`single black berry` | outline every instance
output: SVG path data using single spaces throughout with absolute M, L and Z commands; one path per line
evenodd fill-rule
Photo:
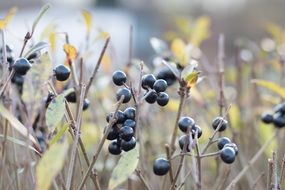
M 24 58 L 20 58 L 16 60 L 12 66 L 16 74 L 22 75 L 26 75 L 26 74 L 28 71 L 32 66 L 28 60 Z
M 272 115 L 268 113 L 264 113 L 263 115 L 262 113 L 261 119 L 264 123 L 269 124 L 273 122 L 273 115 Z
M 160 92 L 158 95 L 157 100 L 158 105 L 163 106 L 167 105 L 168 101 L 169 103 L 169 98 L 168 94 L 164 92 Z
M 220 156 L 223 161 L 224 162 L 228 164 L 230 164 L 234 162 L 235 160 L 236 153 L 234 149 L 230 147 L 224 147 L 221 151 L 221 152 Z
M 136 109 L 132 107 L 129 107 L 124 110 L 124 114 L 126 119 L 130 119 L 134 120 L 135 119 L 135 115 Z
M 147 74 L 143 76 L 142 79 L 142 86 L 144 89 L 148 89 L 150 88 L 152 89 L 154 84 L 156 80 L 155 76 L 152 74 Z
M 65 96 L 67 102 L 74 103 L 76 103 L 76 94 L 74 90 L 73 92 L 72 92 Z
M 117 118 L 116 123 L 118 124 L 122 124 L 124 123 L 126 119 L 124 113 L 120 110 L 118 110 L 116 116 L 116 120 Z M 114 114 L 112 111 L 111 113 L 109 113 L 106 117 L 106 121 L 109 122 L 110 122 L 110 121 Z
M 124 126 L 120 128 L 119 133 L 119 137 L 124 140 L 126 141 L 130 141 L 134 134 L 134 131 L 132 127 L 126 126 Z
M 189 136 L 187 135 L 182 135 L 179 139 L 179 146 L 181 150 L 183 150 L 185 145 L 185 150 L 188 152 L 190 152 L 189 145 L 190 141 L 189 140 Z
M 118 138 L 119 136 L 119 130 L 117 126 L 115 125 L 113 126 L 112 127 L 108 135 L 107 134 L 107 139 L 110 140 L 114 140 Z
M 58 65 L 54 70 L 55 76 L 58 81 L 64 81 L 68 79 L 70 75 L 70 70 L 67 66 L 60 64 L 62 65 Z
M 122 96 L 124 96 L 123 101 L 123 103 L 126 103 L 130 101 L 131 97 L 132 97 L 131 92 L 129 89 L 125 88 L 120 88 L 116 93 L 116 98 L 118 102 L 120 100 Z
M 49 92 L 47 97 L 45 101 L 45 107 L 47 108 L 49 104 L 54 98 L 55 97 L 54 93 L 50 92 Z
M 232 143 L 230 142 L 232 141 L 228 138 L 226 137 L 222 137 L 218 139 L 217 145 L 219 150 L 222 150 L 226 144 Z
M 118 140 L 115 140 L 113 141 L 109 144 L 108 149 L 109 153 L 115 155 L 119 155 L 121 152 L 121 148 L 118 142 L 116 141 Z
M 191 117 L 181 117 L 179 120 L 178 125 L 179 129 L 183 132 L 187 132 L 188 128 L 190 128 L 190 126 L 192 130 L 192 125 L 193 127 L 195 124 L 194 118 L 193 120 Z
M 156 76 L 157 79 L 164 79 L 167 83 L 168 86 L 173 85 L 176 80 L 176 78 L 172 71 L 167 67 L 165 67 L 161 69 Z
M 155 160 L 153 166 L 153 172 L 157 175 L 162 176 L 168 173 L 169 169 L 170 169 L 170 165 L 169 161 L 163 158 L 159 158 Z
M 40 57 L 40 51 L 37 51 L 33 53 L 28 56 L 27 59 L 28 61 L 32 61 Z
M 126 151 L 126 152 L 133 149 L 134 147 L 135 149 L 136 144 L 136 140 L 133 136 L 129 141 L 126 141 L 122 139 L 121 144 L 121 146 L 122 150 Z
M 220 117 L 217 117 L 213 120 L 212 125 L 213 129 L 216 130 L 216 128 L 220 127 L 218 131 L 220 131 L 220 132 L 225 130 L 227 127 L 228 123 L 224 118 Z
M 87 110 L 89 108 L 90 102 L 88 99 L 84 99 L 83 104 L 83 110 Z
M 276 105 L 273 109 L 273 110 L 275 113 L 280 112 L 283 114 L 285 113 L 285 102 L 283 102 L 281 103 Z
M 166 81 L 162 79 L 158 79 L 158 81 L 157 79 L 153 86 L 153 88 L 157 93 L 162 92 L 164 92 L 167 88 L 167 82 Z
M 234 143 L 227 143 L 229 144 L 225 144 L 224 147 L 225 148 L 226 147 L 230 147 L 234 149 L 235 153 L 236 156 L 238 153 L 238 148 L 236 144 Z
M 202 135 L 202 129 L 199 127 L 201 126 L 199 126 L 195 124 L 196 125 L 192 125 L 192 138 L 194 139 L 197 132 L 197 138 L 200 138 Z
M 127 78 L 126 74 L 122 71 L 118 70 L 119 71 L 115 71 L 112 76 L 113 83 L 118 86 L 121 86 L 122 85 L 126 82 Z
M 11 82 L 18 86 L 23 86 L 24 82 L 24 76 L 17 74 L 16 74 L 12 77 Z
M 123 126 L 128 126 L 134 129 L 135 129 L 136 123 L 134 120 L 130 119 L 126 119 L 124 123 L 123 122 Z
M 146 101 L 147 102 L 151 104 L 155 103 L 157 99 L 157 93 L 154 91 L 149 91 L 151 92 L 147 92 L 147 95 L 145 99 Z
M 273 116 L 273 121 L 272 121 L 275 127 L 280 128 L 285 126 L 285 118 L 281 112 L 276 112 L 278 113 L 274 113 Z

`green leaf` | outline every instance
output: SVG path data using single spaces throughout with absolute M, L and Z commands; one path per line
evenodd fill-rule
M 28 137 L 35 145 L 39 145 L 38 144 L 34 137 L 29 133 L 27 129 L 16 117 L 11 114 L 9 110 L 7 110 L 1 103 L 0 105 L 0 113 L 4 118 L 8 120 L 12 127 L 25 137 Z
M 264 80 L 255 79 L 251 81 L 253 82 L 251 83 L 254 83 L 260 86 L 268 89 L 277 94 L 284 99 L 285 99 L 285 89 L 278 85 L 272 82 Z
M 51 5 L 47 4 L 43 6 L 37 16 L 33 23 L 32 28 L 32 32 L 33 34 L 38 23 L 41 18 L 47 11 L 50 7 L 50 6 Z
M 60 94 L 60 95 L 53 99 L 49 105 L 46 112 L 46 123 L 48 127 L 54 127 L 58 125 L 61 121 L 65 113 L 65 96 L 64 94 Z
M 107 189 L 113 189 L 115 188 L 126 180 L 127 180 L 129 176 L 133 173 L 137 166 L 139 159 L 139 145 L 137 144 L 135 148 L 132 150 L 123 153 L 118 163 L 114 169 L 109 182 L 109 188 Z
M 48 149 L 40 160 L 36 168 L 36 179 L 37 177 L 36 184 L 36 189 L 39 190 L 48 190 L 50 187 L 53 180 L 61 170 L 64 164 L 69 145 L 67 140 L 66 138 L 63 142 L 54 144 Z
M 66 123 L 62 126 L 58 127 L 59 128 L 56 135 L 53 137 L 49 143 L 50 146 L 56 143 L 62 136 L 68 127 L 69 125 L 70 124 Z

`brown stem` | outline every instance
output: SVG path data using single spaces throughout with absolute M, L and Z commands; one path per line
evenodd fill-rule
M 263 171 L 259 176 L 255 179 L 251 188 L 251 190 L 254 190 L 258 183 L 262 178 L 265 174 Z
M 150 186 L 149 185 L 146 181 L 142 174 L 141 175 L 141 171 L 138 169 L 135 170 L 138 176 L 144 185 L 147 190 L 151 190 Z
M 173 180 L 173 176 L 172 163 L 170 151 L 170 148 L 168 144 L 165 144 L 165 149 L 167 158 L 169 162 L 170 168 L 169 173 L 170 181 L 172 184 Z
M 104 134 L 99 143 L 98 148 L 93 157 L 93 159 L 87 170 L 87 171 L 84 176 L 78 188 L 80 190 L 82 189 L 87 179 L 91 172 L 93 167 L 95 164 L 102 149 L 106 139 L 110 131 L 112 126 L 113 126 L 116 121 L 116 114 L 118 111 L 121 105 L 124 98 L 124 96 L 122 96 L 120 100 L 117 102 L 117 106 L 113 116 L 110 121 L 110 122 L 107 127 Z
M 273 170 L 273 163 L 272 159 L 268 159 L 268 167 L 267 182 L 267 188 L 265 189 L 269 190 L 272 190 L 271 185 Z

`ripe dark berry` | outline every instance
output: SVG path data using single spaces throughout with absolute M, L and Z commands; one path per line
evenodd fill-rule
M 285 126 L 285 118 L 281 112 L 278 112 L 274 114 L 273 117 L 273 121 L 272 121 L 275 127 L 280 128 Z
M 113 141 L 109 144 L 108 149 L 109 153 L 115 155 L 119 155 L 121 152 L 121 148 L 118 142 L 116 141 L 118 140 L 115 140 Z
M 228 164 L 230 164 L 234 162 L 235 160 L 235 158 L 236 154 L 234 149 L 230 147 L 224 147 L 221 152 L 220 156 L 223 161 L 224 162 Z
M 123 122 L 123 126 L 128 126 L 134 129 L 135 129 L 136 123 L 134 120 L 130 119 L 126 119 L 124 123 Z
M 24 82 L 24 76 L 17 74 L 16 74 L 12 77 L 11 82 L 18 86 L 23 86 Z
M 195 124 L 195 125 L 192 126 L 192 138 L 194 139 L 197 132 L 197 138 L 200 138 L 202 135 L 202 129 L 199 127 L 201 126 L 199 126 Z
M 155 160 L 153 166 L 153 172 L 157 175 L 162 176 L 168 173 L 169 169 L 170 169 L 170 165 L 169 161 L 163 158 L 159 158 Z
M 284 112 L 285 114 L 285 102 L 283 102 L 281 103 L 276 105 L 273 109 L 273 110 L 275 113 L 280 112 L 283 114 Z
M 31 54 L 27 57 L 27 60 L 32 61 L 40 57 L 40 51 L 37 51 Z
M 124 113 L 120 110 L 119 109 L 116 115 L 116 119 L 117 119 L 116 123 L 119 124 L 120 124 L 124 123 L 126 119 Z M 111 118 L 112 118 L 114 113 L 113 112 L 109 113 L 106 117 L 106 121 L 109 122 L 110 122 Z
M 72 92 L 65 96 L 67 102 L 74 103 L 76 103 L 76 94 L 74 90 L 73 92 Z
M 132 107 L 129 107 L 124 110 L 124 114 L 126 119 L 130 119 L 134 120 L 135 119 L 135 115 L 136 109 Z
M 70 75 L 70 69 L 64 65 L 60 64 L 62 65 L 58 65 L 54 70 L 55 76 L 58 81 L 64 81 L 68 79 Z
M 156 80 L 155 76 L 152 74 L 147 74 L 143 76 L 142 79 L 142 88 L 146 89 L 150 88 L 152 89 L 154 84 Z
M 124 96 L 123 101 L 123 103 L 126 103 L 130 101 L 131 97 L 132 97 L 131 92 L 129 89 L 125 88 L 120 88 L 116 93 L 116 98 L 118 102 L 120 100 L 122 96 Z
M 158 81 L 157 79 L 153 86 L 153 88 L 157 93 L 162 92 L 164 92 L 167 88 L 167 82 L 166 81 L 162 79 L 158 79 Z
M 146 102 L 147 102 L 151 104 L 155 103 L 157 99 L 157 93 L 155 91 L 151 91 L 146 93 L 148 94 L 147 97 L 145 98 Z
M 157 100 L 158 105 L 163 106 L 167 105 L 168 101 L 169 103 L 169 98 L 168 94 L 164 92 L 160 92 L 158 95 Z
M 179 146 L 182 151 L 185 145 L 186 147 L 185 148 L 187 149 L 184 149 L 188 152 L 190 152 L 189 145 L 190 141 L 189 143 L 189 137 L 186 135 L 182 135 L 179 139 Z
M 220 131 L 220 132 L 225 130 L 227 128 L 228 122 L 224 119 L 221 117 L 217 117 L 213 120 L 212 125 L 212 126 L 215 131 L 217 127 L 218 129 L 219 125 L 220 127 L 218 131 Z
M 120 128 L 119 133 L 119 137 L 124 140 L 127 141 L 131 140 L 132 136 L 133 138 L 134 132 L 134 131 L 132 127 L 126 126 L 122 126 L 124 127 Z
M 271 114 L 265 113 L 263 115 L 262 113 L 261 119 L 264 123 L 269 124 L 273 122 L 273 116 Z
M 226 137 L 222 137 L 218 139 L 217 145 L 219 150 L 222 150 L 226 144 L 232 143 L 230 142 L 232 141 L 228 138 Z
M 49 104 L 53 99 L 55 97 L 54 93 L 50 92 L 49 92 L 47 97 L 45 101 L 45 107 L 47 108 Z
M 121 86 L 122 85 L 126 82 L 127 78 L 126 74 L 122 71 L 118 70 L 119 71 L 115 71 L 112 76 L 113 83 L 118 86 Z
M 136 144 L 136 140 L 133 136 L 129 141 L 126 141 L 122 139 L 121 144 L 121 146 L 122 150 L 126 151 L 126 152 L 133 149 L 134 147 L 135 149 Z
M 117 126 L 112 126 L 112 127 L 107 137 L 108 140 L 114 140 L 118 138 L 119 136 L 119 131 Z
M 172 71 L 167 67 L 165 67 L 161 69 L 156 76 L 157 79 L 164 79 L 167 83 L 168 86 L 173 85 L 176 80 L 176 78 Z
M 238 148 L 236 144 L 234 143 L 227 143 L 229 144 L 225 144 L 224 147 L 225 148 L 226 147 L 230 147 L 234 149 L 235 153 L 236 156 L 238 153 Z
M 28 60 L 24 58 L 20 58 L 18 59 L 14 62 L 13 66 L 12 66 L 16 74 L 22 75 L 26 75 L 26 74 L 28 71 L 32 66 Z
M 90 102 L 88 99 L 84 99 L 83 104 L 83 110 L 87 110 L 89 108 Z
M 179 120 L 178 125 L 179 129 L 183 132 L 187 132 L 188 128 L 189 128 L 195 125 L 195 122 L 192 118 L 188 117 L 181 117 Z

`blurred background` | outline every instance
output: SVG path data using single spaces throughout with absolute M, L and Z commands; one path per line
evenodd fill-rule
M 27 28 L 31 25 L 32 19 L 43 4 L 49 2 L 53 7 L 41 23 L 40 31 L 48 22 L 55 22 L 60 32 L 69 32 L 72 43 L 77 43 L 83 34 L 84 27 L 80 19 L 80 11 L 85 8 L 92 13 L 94 21 L 96 27 L 108 32 L 111 36 L 114 49 L 113 56 L 117 64 L 123 64 L 127 62 L 128 58 L 128 54 L 130 30 L 130 26 L 133 26 L 133 56 L 149 62 L 153 54 L 149 41 L 150 37 L 161 37 L 165 32 L 175 28 L 174 20 L 178 17 L 185 17 L 193 20 L 198 17 L 205 15 L 210 17 L 211 22 L 209 39 L 203 42 L 201 47 L 210 60 L 216 59 L 217 50 L 217 41 L 219 33 L 225 33 L 226 42 L 226 53 L 228 58 L 232 56 L 234 49 L 234 43 L 241 37 L 256 41 L 266 36 L 264 25 L 268 22 L 274 22 L 281 26 L 284 25 L 285 16 L 283 13 L 285 5 L 285 1 L 279 0 L 237 0 L 233 1 L 221 0 L 194 0 L 190 1 L 184 0 L 113 0 L 51 0 L 47 1 L 27 0 L 23 1 L 19 0 L 2 0 L 0 3 L 0 16 L 4 16 L 10 7 L 15 6 L 19 8 L 18 13 L 9 27 L 9 40 L 14 41 L 16 36 L 18 39 L 23 37 L 26 31 L 22 31 L 24 25 Z M 68 25 L 68 31 L 65 29 Z

